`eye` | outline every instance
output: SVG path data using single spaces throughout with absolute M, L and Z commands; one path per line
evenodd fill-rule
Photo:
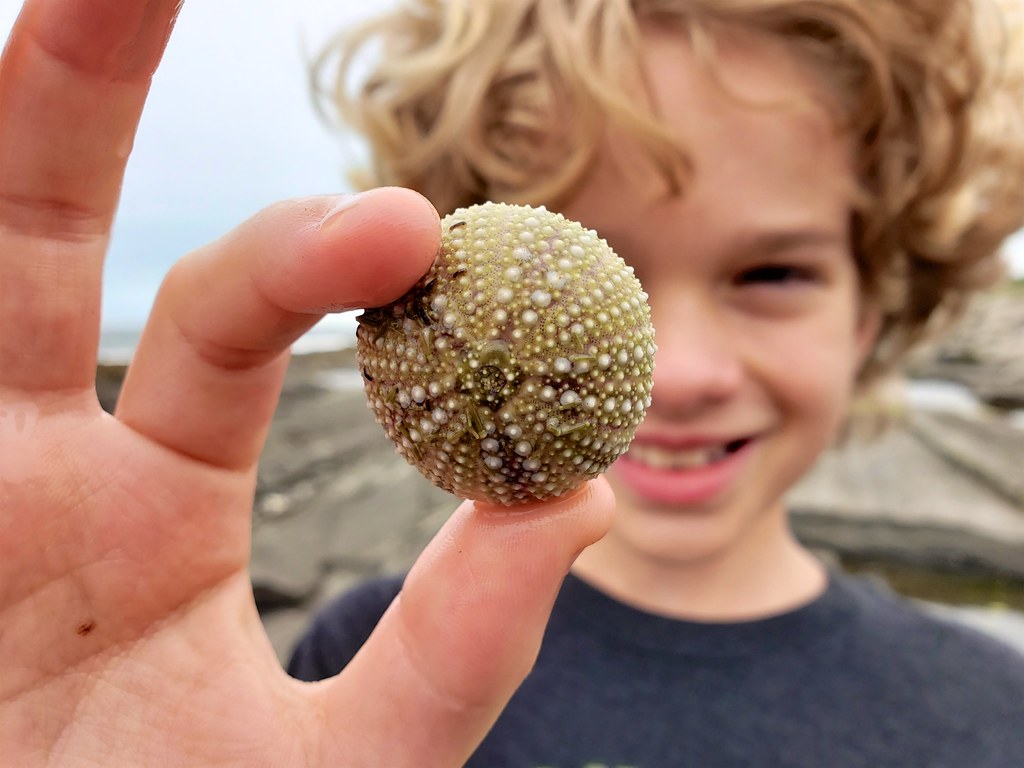
M 815 282 L 818 276 L 812 269 L 803 266 L 779 264 L 766 264 L 745 270 L 736 277 L 735 282 L 739 285 L 759 285 L 763 284 L 776 285 L 784 285 Z

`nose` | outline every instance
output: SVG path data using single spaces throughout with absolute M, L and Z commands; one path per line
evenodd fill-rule
M 677 295 L 651 296 L 652 316 L 656 331 L 657 348 L 652 395 L 652 410 L 664 416 L 691 416 L 723 403 L 736 394 L 742 383 L 742 367 L 739 348 L 720 309 L 714 307 L 714 299 Z

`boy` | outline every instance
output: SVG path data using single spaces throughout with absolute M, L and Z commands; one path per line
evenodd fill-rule
M 996 71 L 987 5 L 962 2 L 609 2 L 482 1 L 406 5 L 342 39 L 338 83 L 346 84 L 364 45 L 381 46 L 357 90 L 335 89 L 340 113 L 370 140 L 374 169 L 364 183 L 408 186 L 425 194 L 440 212 L 488 199 L 546 205 L 597 230 L 634 269 L 650 296 L 658 344 L 653 402 L 631 448 L 607 473 L 619 503 L 611 532 L 578 556 L 556 603 L 536 666 L 469 762 L 481 766 L 1020 765 L 1024 762 L 1024 659 L 985 638 L 923 616 L 898 599 L 823 566 L 791 534 L 783 496 L 835 437 L 854 393 L 897 365 L 911 343 L 959 309 L 965 296 L 998 275 L 996 247 L 1024 221 L 1024 139 L 1019 118 L 1020 61 L 1007 56 Z M 288 671 L 306 681 L 328 677 L 344 669 L 403 585 L 397 578 L 367 584 L 329 606 L 297 648 Z

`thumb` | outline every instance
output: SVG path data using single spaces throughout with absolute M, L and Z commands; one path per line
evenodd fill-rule
M 465 501 L 422 554 L 407 577 L 402 592 L 382 618 L 370 639 L 340 676 L 323 687 L 326 724 L 323 765 L 461 766 L 481 741 L 533 665 L 559 587 L 578 552 L 607 533 L 615 503 L 610 486 L 600 478 L 559 499 L 510 508 Z M 352 755 L 351 744 L 358 744 L 366 751 Z

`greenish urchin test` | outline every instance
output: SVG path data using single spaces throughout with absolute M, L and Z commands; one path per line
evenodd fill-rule
M 429 272 L 404 296 L 389 306 L 367 311 L 358 318 L 357 350 L 369 406 L 401 454 L 436 485 L 460 497 L 509 504 L 561 495 L 606 470 L 627 448 L 650 403 L 655 346 L 647 296 L 632 271 L 595 232 L 546 209 L 489 203 L 458 210 L 443 219 L 441 248 Z

